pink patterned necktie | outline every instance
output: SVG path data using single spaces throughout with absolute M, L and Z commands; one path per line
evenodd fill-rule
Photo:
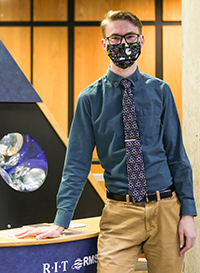
M 121 84 L 125 87 L 123 98 L 123 118 L 125 135 L 126 151 L 127 172 L 128 178 L 129 194 L 133 197 L 135 201 L 141 201 L 146 194 L 147 190 L 145 174 L 141 142 L 138 129 L 135 110 L 135 105 L 133 95 L 131 91 L 131 82 L 126 79 L 122 79 Z

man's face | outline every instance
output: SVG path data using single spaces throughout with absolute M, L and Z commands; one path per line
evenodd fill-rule
M 144 36 L 139 34 L 139 28 L 137 27 L 131 22 L 127 20 L 119 20 L 108 23 L 105 30 L 106 39 L 101 39 L 101 43 L 103 48 L 107 53 L 111 60 L 111 70 L 116 73 L 122 73 L 122 70 L 127 70 L 127 68 L 129 72 L 134 72 L 137 66 L 136 61 L 139 56 L 141 51 L 141 47 L 143 47 L 144 43 Z
M 139 29 L 129 21 L 127 20 L 118 20 L 108 23 L 108 24 L 106 28 L 106 37 L 108 37 L 116 34 L 120 35 L 124 35 L 132 33 L 139 34 Z M 107 45 L 108 41 L 103 39 L 101 41 L 103 49 L 105 50 L 107 49 Z M 144 38 L 142 34 L 139 39 L 139 40 L 141 44 L 141 48 L 144 44 Z M 124 37 L 122 40 L 122 43 L 125 43 Z

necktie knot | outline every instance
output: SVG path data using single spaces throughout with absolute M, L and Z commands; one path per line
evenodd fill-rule
M 124 86 L 125 90 L 130 90 L 131 88 L 131 81 L 127 79 L 122 79 L 120 83 Z

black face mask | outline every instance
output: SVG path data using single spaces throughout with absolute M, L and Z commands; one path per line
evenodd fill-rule
M 107 44 L 107 51 L 108 55 L 114 64 L 119 67 L 123 69 L 130 68 L 128 67 L 132 66 L 139 56 L 141 52 L 141 46 L 140 42 L 136 42 L 138 43 L 129 44 L 131 43 L 119 44 L 115 45 Z

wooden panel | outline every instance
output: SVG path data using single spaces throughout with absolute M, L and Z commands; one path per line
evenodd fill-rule
M 92 164 L 91 168 L 91 172 L 94 173 L 103 173 L 104 171 L 104 169 L 100 166 L 102 165 L 96 164 Z M 93 158 L 97 159 L 98 157 L 96 151 L 96 149 L 93 155 Z
M 182 19 L 182 15 L 181 0 L 163 0 L 163 20 L 166 21 L 181 21 Z
M 0 27 L 0 38 L 20 68 L 26 76 L 30 82 L 31 69 L 30 58 L 30 52 L 31 48 L 30 43 L 30 28 L 28 27 Z
M 155 0 L 131 0 L 133 1 L 127 0 L 103 0 L 99 1 L 89 0 L 75 0 L 75 20 L 78 21 L 99 21 L 103 20 L 105 13 L 106 13 L 110 10 L 124 10 L 124 9 L 132 12 L 137 16 L 143 21 L 154 21 L 155 19 Z
M 102 48 L 100 42 L 102 36 L 101 33 L 100 27 L 75 27 L 75 62 L 74 67 L 75 65 L 74 86 L 74 101 L 76 102 L 77 97 L 80 92 L 87 86 L 93 82 L 106 73 L 106 71 L 110 62 L 106 52 Z
M 182 27 L 180 26 L 164 26 L 163 29 L 163 79 L 168 83 L 172 90 L 175 100 L 178 111 L 179 112 L 180 120 L 182 120 Z
M 34 16 L 33 14 L 34 21 L 66 21 L 67 19 L 67 0 L 34 0 Z
M 30 21 L 30 0 L 0 0 L 0 21 Z
M 143 26 L 143 33 L 145 41 L 144 47 L 141 50 L 141 54 L 137 61 L 138 66 L 141 72 L 143 72 L 153 76 L 155 76 L 155 72 L 156 70 L 155 65 L 156 67 L 155 54 L 156 51 L 155 46 L 155 41 L 156 43 L 155 36 L 155 26 Z
M 68 130 L 68 82 L 67 77 L 68 73 L 67 56 L 67 27 L 34 27 L 34 37 L 33 60 L 33 84 L 38 93 L 54 117 L 67 136 Z

